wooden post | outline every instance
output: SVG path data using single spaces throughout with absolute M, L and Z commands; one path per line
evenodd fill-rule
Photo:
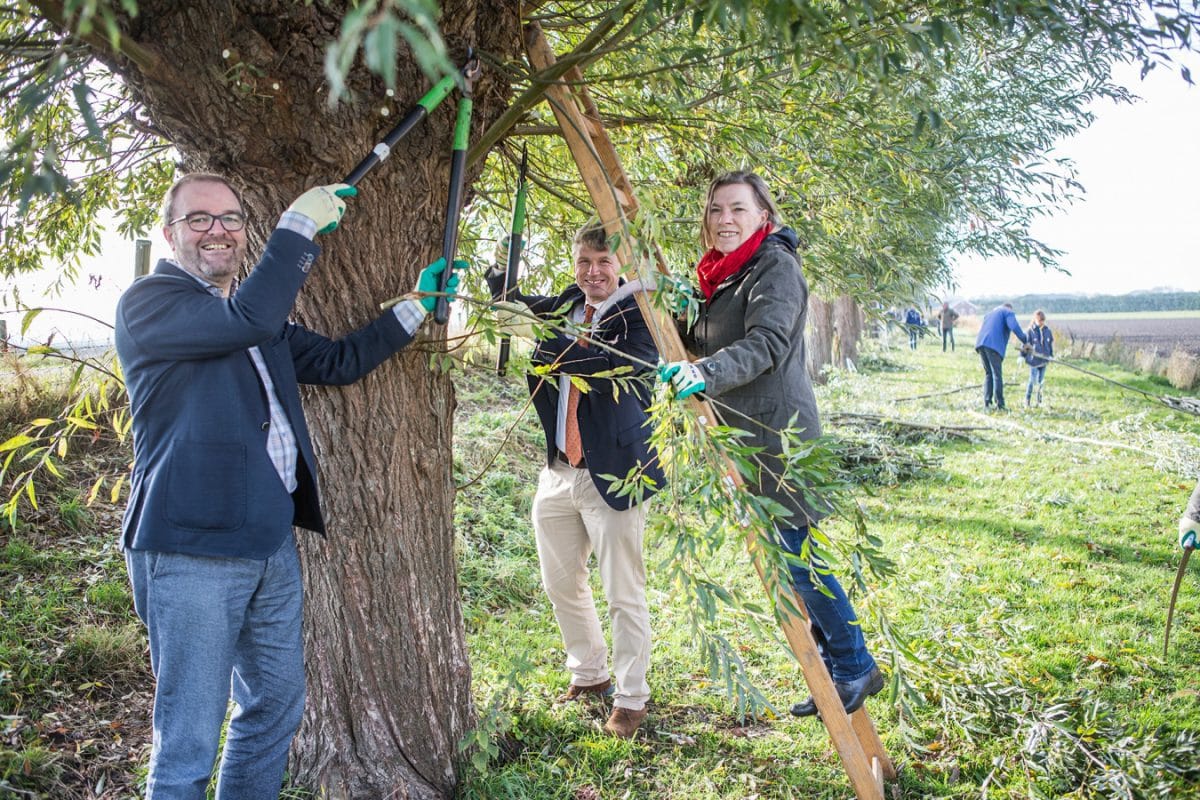
M 606 232 L 621 235 L 618 256 L 623 265 L 646 269 L 635 258 L 627 233 L 629 220 L 636 214 L 637 206 L 632 187 L 584 85 L 580 71 L 574 67 L 564 74 L 564 81 L 548 87 L 546 95 Z M 895 778 L 895 768 L 884 750 L 864 706 L 851 717 L 846 714 L 805 620 L 778 605 L 780 625 L 801 667 L 804 676 L 859 800 L 883 800 L 883 777 Z M 651 305 L 645 292 L 637 294 L 639 307 L 648 320 L 655 319 L 659 323 L 650 326 L 662 359 L 670 361 L 687 359 L 687 353 L 671 318 Z M 526 47 L 532 67 L 542 72 L 555 63 L 554 55 L 537 22 L 526 25 Z M 777 578 L 765 565 L 762 542 L 753 534 L 746 545 L 770 596 L 776 597 Z M 704 425 L 719 419 L 710 404 L 695 397 L 688 399 Z M 730 463 L 728 476 L 740 486 L 742 477 Z M 666 272 L 661 254 L 655 249 L 658 270 Z M 795 597 L 797 607 L 804 608 L 800 597 Z
M 135 242 L 135 253 L 134 276 L 135 279 L 149 274 L 151 242 L 145 239 L 137 239 Z

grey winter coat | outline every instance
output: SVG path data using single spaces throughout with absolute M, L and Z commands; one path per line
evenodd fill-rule
M 780 471 L 781 437 L 773 432 L 787 427 L 794 414 L 803 439 L 820 437 L 821 431 L 814 393 L 806 365 L 804 330 L 807 314 L 807 285 L 796 254 L 797 236 L 790 228 L 782 228 L 770 234 L 743 268 L 719 286 L 709 301 L 703 304 L 693 328 L 681 331 L 687 348 L 699 357 L 697 364 L 705 377 L 705 394 L 740 413 L 717 409 L 727 424 L 747 431 L 746 444 L 766 448 L 762 458 L 769 471 L 752 490 L 778 502 L 790 510 L 793 516 L 780 522 L 780 527 L 791 528 L 817 522 L 828 513 L 816 498 L 804 498 L 801 488 L 781 485 L 777 477 Z M 762 424 L 756 424 L 739 415 L 745 415 Z

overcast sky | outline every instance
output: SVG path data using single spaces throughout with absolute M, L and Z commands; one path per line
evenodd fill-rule
M 1044 271 L 1040 267 L 1011 259 L 958 258 L 954 264 L 959 287 L 954 294 L 969 296 L 1054 292 L 1118 294 L 1159 287 L 1200 291 L 1200 86 L 1189 86 L 1176 70 L 1156 69 L 1141 82 L 1136 68 L 1124 67 L 1117 72 L 1118 79 L 1144 100 L 1131 104 L 1099 103 L 1092 108 L 1097 118 L 1090 128 L 1059 146 L 1057 153 L 1075 160 L 1086 195 L 1066 211 L 1035 223 L 1034 235 L 1065 253 L 1060 262 L 1071 274 Z M 1200 79 L 1200 70 L 1192 63 L 1192 74 Z

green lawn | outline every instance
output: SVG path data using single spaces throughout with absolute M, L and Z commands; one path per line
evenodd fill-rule
M 897 451 L 941 462 L 918 480 L 863 487 L 858 496 L 897 571 L 855 603 L 883 612 L 912 654 L 902 657 L 881 634 L 877 616 L 867 615 L 868 640 L 889 671 L 901 670 L 911 691 L 901 700 L 874 699 L 869 707 L 901 772 L 899 791 L 903 797 L 979 797 L 985 784 L 987 797 L 1125 796 L 1146 797 L 1200 791 L 1200 699 L 1193 673 L 1200 653 L 1200 580 L 1190 575 L 1181 594 L 1170 658 L 1161 655 L 1167 593 L 1179 555 L 1172 530 L 1200 468 L 1200 420 L 1173 414 L 1085 375 L 1051 367 L 1043 408 L 1021 409 L 1024 386 L 1009 388 L 1010 414 L 984 415 L 978 388 L 905 402 L 896 399 L 979 385 L 978 357 L 967 347 L 947 356 L 928 344 L 915 353 L 899 348 L 863 363 L 888 369 L 836 376 L 818 394 L 823 411 L 878 414 L 924 424 L 978 427 L 969 443 L 926 439 Z M 499 756 L 467 782 L 463 795 L 474 798 L 732 798 L 851 797 L 849 785 L 821 724 L 787 717 L 742 720 L 706 671 L 678 591 L 652 568 L 650 588 L 656 638 L 652 670 L 653 708 L 644 736 L 632 744 L 612 741 L 601 734 L 604 708 L 555 708 L 551 700 L 567 681 L 552 615 L 539 589 L 527 515 L 537 467 L 520 464 L 515 497 L 472 492 L 459 512 L 464 551 L 483 548 L 467 515 L 491 531 L 507 532 L 486 551 L 508 593 L 468 612 L 478 701 L 482 708 L 497 697 L 510 718 Z M 806 693 L 795 664 L 777 642 L 756 637 L 746 619 L 723 613 L 716 626 L 737 645 L 752 678 L 780 710 Z M 710 571 L 750 593 L 758 583 L 737 542 L 730 543 Z M 1161 394 L 1171 392 L 1164 384 L 1093 364 L 1118 380 Z M 506 687 L 514 652 L 531 662 L 515 694 Z M 649 563 L 661 563 L 673 541 L 661 538 L 649 542 Z M 1006 365 L 1010 381 L 1024 381 L 1027 372 L 1014 356 Z M 468 441 L 479 441 L 469 415 L 458 422 Z M 672 513 L 680 500 L 667 497 L 656 504 Z M 833 523 L 830 532 L 847 534 L 845 523 Z M 530 419 L 519 426 L 535 442 Z M 490 418 L 477 433 L 496 427 Z
M 950 355 L 928 341 L 918 350 L 867 351 L 857 373 L 838 372 L 817 393 L 825 415 L 844 415 L 826 431 L 873 457 L 872 476 L 853 492 L 895 570 L 855 596 L 870 645 L 901 691 L 868 704 L 901 777 L 886 796 L 907 798 L 1200 797 L 1200 565 L 1183 582 L 1169 656 L 1161 656 L 1167 593 L 1180 556 L 1173 529 L 1200 469 L 1200 422 L 1080 373 L 1051 364 L 1042 408 L 1022 409 L 1024 368 L 1009 350 L 1009 414 L 982 414 L 978 356 L 967 346 Z M 717 604 L 715 620 L 698 617 L 709 633 L 725 637 L 745 674 L 778 712 L 744 717 L 704 659 L 689 604 L 666 568 L 677 542 L 665 524 L 675 518 L 698 525 L 697 500 L 669 492 L 655 500 L 647 547 L 654 640 L 651 713 L 639 739 L 625 743 L 602 735 L 607 709 L 597 704 L 557 708 L 552 701 L 567 683 L 557 629 L 539 583 L 529 512 L 543 445 L 518 375 L 502 381 L 482 366 L 460 375 L 455 464 L 462 490 L 456 508 L 459 573 L 484 749 L 464 769 L 459 797 L 516 800 L 850 798 L 853 793 L 824 729 L 816 720 L 794 721 L 782 710 L 807 693 L 793 660 L 766 624 Z M 116 538 L 119 508 L 84 506 L 85 474 L 74 489 L 42 492 L 39 512 L 0 540 L 0 797 L 130 797 L 148 753 L 148 677 L 142 631 L 133 615 Z M 734 529 L 725 545 L 702 564 L 707 578 L 753 599 L 763 595 Z M 1164 382 L 1091 363 L 1097 372 L 1156 394 L 1175 394 Z M 857 428 L 850 415 L 875 415 L 926 426 L 925 430 Z M 835 519 L 825 530 L 840 541 L 854 540 L 850 522 Z M 965 439 L 937 432 L 947 427 L 972 428 Z M 81 448 L 88 460 L 113 455 Z

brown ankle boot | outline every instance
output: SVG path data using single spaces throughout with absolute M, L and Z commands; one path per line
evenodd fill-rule
M 561 703 L 572 702 L 584 699 L 587 694 L 596 697 L 610 697 L 613 693 L 611 678 L 596 684 L 586 685 L 571 684 L 565 693 L 559 696 L 556 702 Z
M 625 739 L 632 738 L 640 725 L 647 715 L 647 711 L 645 707 L 635 710 L 618 707 L 615 707 L 609 719 L 603 729 L 616 736 Z

